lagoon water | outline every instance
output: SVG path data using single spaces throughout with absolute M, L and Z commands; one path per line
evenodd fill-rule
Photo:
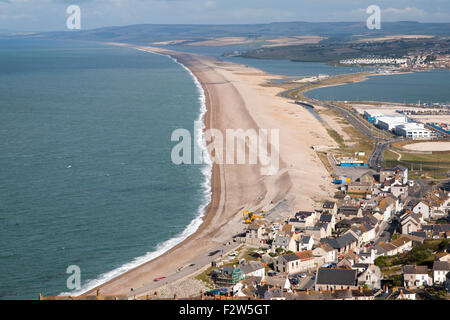
M 354 101 L 358 100 L 383 101 L 389 101 L 403 103 L 437 103 L 450 104 L 450 70 L 433 70 L 431 71 L 402 74 L 382 75 L 372 76 L 367 80 L 362 82 L 330 87 L 315 89 L 307 92 L 306 95 L 312 98 L 324 100 L 350 100 Z
M 81 284 L 84 289 L 147 260 L 170 247 L 194 230 L 200 214 L 209 197 L 204 165 L 176 166 L 171 162 L 171 149 L 177 143 L 171 141 L 171 132 L 177 128 L 186 128 L 192 132 L 194 123 L 200 116 L 199 92 L 190 74 L 178 64 L 166 57 L 138 51 L 133 49 L 71 42 L 1 40 L 0 46 L 0 299 L 22 299 L 37 298 L 39 293 L 54 295 L 69 291 L 66 286 L 68 265 L 78 265 L 81 271 Z

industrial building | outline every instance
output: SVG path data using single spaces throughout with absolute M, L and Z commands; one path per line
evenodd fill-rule
M 375 124 L 377 119 L 378 118 L 384 116 L 380 111 L 376 110 L 365 110 L 363 116 L 365 118 L 371 123 Z
M 410 123 L 403 124 L 395 126 L 395 133 L 402 136 L 406 137 L 406 138 L 415 140 L 416 139 L 426 139 L 430 138 L 431 135 L 431 131 L 425 128 L 423 124 L 419 123 L 412 122 Z
M 377 124 L 380 129 L 391 131 L 395 131 L 394 130 L 396 126 L 408 123 L 406 116 L 384 116 L 377 118 Z

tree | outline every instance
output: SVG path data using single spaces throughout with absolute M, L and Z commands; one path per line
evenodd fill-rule
M 438 246 L 438 250 L 440 251 L 444 251 L 446 248 L 447 250 L 447 248 L 449 244 L 449 239 L 445 239 L 441 241 Z

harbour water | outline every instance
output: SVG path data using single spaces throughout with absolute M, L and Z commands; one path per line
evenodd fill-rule
M 435 103 L 450 104 L 450 70 L 431 70 L 433 71 L 398 74 L 371 76 L 368 80 L 361 82 L 331 87 L 318 88 L 307 92 L 306 96 L 317 99 L 326 100 L 339 100 L 343 101 L 348 100 L 355 101 L 359 100 L 368 101 L 389 101 L 401 103 Z

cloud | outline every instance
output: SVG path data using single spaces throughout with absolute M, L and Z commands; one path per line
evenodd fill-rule
M 31 31 L 39 31 L 60 30 L 65 28 L 66 6 L 77 3 L 82 9 L 82 25 L 88 29 L 114 25 L 126 25 L 143 23 L 166 24 L 180 23 L 184 24 L 197 23 L 225 24 L 230 23 L 260 23 L 290 21 L 308 21 L 312 22 L 329 21 L 364 21 L 367 17 L 366 8 L 375 2 L 381 7 L 383 21 L 413 20 L 423 22 L 450 22 L 450 1 L 446 0 L 425 1 L 421 0 L 340 0 L 317 0 L 311 1 L 299 0 L 147 0 L 0 0 L 1 15 L 0 28 Z
M 381 10 L 382 14 L 384 13 L 389 14 L 393 14 L 401 16 L 406 16 L 404 15 L 411 16 L 425 16 L 429 14 L 424 10 L 413 7 L 408 7 L 406 8 L 399 8 L 401 9 L 395 8 L 391 8 L 383 9 Z

